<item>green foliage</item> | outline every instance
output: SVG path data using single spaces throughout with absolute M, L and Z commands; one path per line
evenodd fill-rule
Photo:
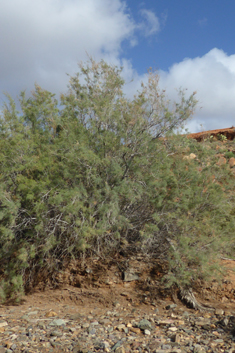
M 227 137 L 226 136 L 222 134 L 218 134 L 218 139 L 222 141 L 227 141 Z
M 231 158 L 235 156 L 233 152 L 232 151 L 229 151 L 225 152 L 224 156 L 227 158 Z
M 167 259 L 169 263 L 169 272 L 167 276 L 167 284 L 185 285 L 200 277 L 212 274 L 217 262 L 217 254 L 235 240 L 230 235 L 234 228 L 234 219 L 232 212 L 231 179 L 229 169 L 217 167 L 216 152 L 209 146 L 172 134 L 192 116 L 196 103 L 194 94 L 186 98 L 183 91 L 179 91 L 179 101 L 173 105 L 158 87 L 158 75 L 150 70 L 147 81 L 133 99 L 129 100 L 123 94 L 123 81 L 120 69 L 109 65 L 102 61 L 97 63 L 91 59 L 86 65 L 80 64 L 78 73 L 70 79 L 68 92 L 62 95 L 59 103 L 53 94 L 36 85 L 32 96 L 27 99 L 23 92 L 20 97 L 20 113 L 16 109 L 16 104 L 9 96 L 0 120 L 0 215 L 1 225 L 0 232 L 1 296 L 14 298 L 23 291 L 23 287 L 33 285 L 36 274 L 43 269 L 50 273 L 62 268 L 64 261 L 86 254 L 107 255 L 120 250 L 124 243 L 130 251 L 141 251 L 147 254 Z M 198 158 L 191 160 L 182 157 L 194 152 Z M 224 188 L 230 191 L 225 193 Z

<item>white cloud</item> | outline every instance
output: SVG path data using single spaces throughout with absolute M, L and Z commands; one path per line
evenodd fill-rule
M 20 0 L 10 0 L 0 2 L 0 105 L 5 99 L 2 92 L 9 92 L 14 99 L 23 89 L 29 94 L 34 88 L 35 82 L 45 89 L 57 94 L 65 91 L 68 83 L 67 72 L 71 75 L 78 71 L 77 63 L 88 59 L 87 54 L 97 61 L 102 58 L 109 63 L 124 67 L 123 75 L 127 82 L 125 91 L 130 98 L 140 86 L 141 78 L 134 69 L 130 60 L 122 58 L 122 42 L 127 41 L 131 47 L 137 45 L 140 33 L 148 37 L 157 33 L 160 29 L 159 21 L 154 12 L 141 8 L 141 23 L 134 20 L 124 0 Z M 165 17 L 161 20 L 164 22 Z
M 87 59 L 86 52 L 97 60 L 101 58 L 115 63 L 120 64 L 119 57 L 123 40 L 129 40 L 131 46 L 135 42 L 134 33 L 137 25 L 128 13 L 125 3 L 120 0 L 37 0 L 12 0 L 0 2 L 0 48 L 1 52 L 0 59 L 0 95 L 4 89 L 14 96 L 24 89 L 32 89 L 35 81 L 43 87 L 54 92 L 63 91 L 66 86 L 68 79 L 65 72 L 72 74 L 77 71 L 77 62 Z
M 199 101 L 198 107 L 194 119 L 187 125 L 191 131 L 201 131 L 201 124 L 204 130 L 228 127 L 235 124 L 235 55 L 228 55 L 222 50 L 215 48 L 202 57 L 197 57 L 193 59 L 187 58 L 181 62 L 173 65 L 168 72 L 160 72 L 161 80 L 160 82 L 162 87 L 167 89 L 168 94 L 172 99 L 176 99 L 177 95 L 176 89 L 180 87 L 188 89 L 189 94 L 197 90 L 197 98 Z
M 158 18 L 155 14 L 155 13 L 150 10 L 144 9 L 143 9 L 139 11 L 144 20 L 139 24 L 139 28 L 143 31 L 145 37 L 148 37 L 157 33 L 160 31 L 160 23 Z

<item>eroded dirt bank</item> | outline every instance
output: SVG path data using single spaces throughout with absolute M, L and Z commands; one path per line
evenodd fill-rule
M 51 283 L 39 283 L 38 288 L 33 294 L 29 294 L 23 298 L 23 302 L 17 306 L 9 305 L 0 307 L 0 352 L 91 352 L 115 352 L 119 353 L 136 352 L 233 352 L 235 348 L 234 340 L 235 316 L 235 302 L 234 298 L 235 280 L 234 272 L 235 262 L 228 260 L 222 260 L 227 267 L 227 273 L 221 285 L 214 281 L 211 285 L 204 285 L 196 295 L 199 300 L 214 308 L 214 312 L 200 312 L 187 308 L 177 299 L 173 301 L 172 297 L 163 293 L 159 281 L 165 267 L 157 263 L 145 263 L 139 258 L 131 260 L 127 263 L 123 261 L 102 263 L 97 260 L 91 262 L 84 267 L 80 264 L 71 263 L 64 274 L 59 274 L 57 279 L 62 286 L 58 289 L 50 289 Z

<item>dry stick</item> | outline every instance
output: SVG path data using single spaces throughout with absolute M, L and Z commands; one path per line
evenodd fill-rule
M 235 259 L 228 258 L 220 256 L 222 257 L 219 257 L 223 260 L 235 261 Z
M 214 308 L 198 302 L 193 293 L 191 288 L 187 289 L 181 289 L 179 294 L 181 301 L 185 302 L 196 310 L 203 311 L 211 311 L 211 312 L 215 310 Z
M 196 310 L 203 311 L 211 311 L 211 312 L 215 310 L 213 307 L 208 306 L 204 304 L 199 303 L 195 297 L 191 287 L 187 289 L 180 288 L 179 295 L 180 300 Z M 166 238 L 169 243 L 172 247 L 175 252 L 176 250 L 176 248 L 172 242 L 170 238 Z

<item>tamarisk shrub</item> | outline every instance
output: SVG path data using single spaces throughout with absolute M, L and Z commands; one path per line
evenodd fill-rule
M 127 99 L 123 92 L 124 82 L 121 68 L 109 65 L 103 61 L 96 62 L 90 58 L 87 63 L 79 65 L 78 73 L 69 80 L 68 90 L 57 100 L 53 94 L 37 86 L 28 99 L 23 91 L 19 98 L 20 112 L 16 108 L 16 103 L 9 97 L 3 108 L 0 119 L 0 261 L 1 275 L 0 294 L 3 300 L 7 298 L 17 299 L 25 289 L 33 286 L 39 273 L 55 274 L 62 269 L 65 261 L 83 256 L 110 256 L 125 246 L 130 252 L 142 251 L 145 255 L 167 259 L 170 268 L 166 276 L 166 285 L 186 286 L 199 277 L 206 276 L 218 268 L 217 254 L 233 240 L 229 235 L 234 229 L 234 217 L 231 213 L 233 197 L 222 188 L 231 189 L 230 172 L 225 166 L 223 170 L 216 165 L 215 152 L 184 137 L 174 135 L 174 131 L 183 126 L 193 113 L 197 102 L 194 93 L 188 97 L 180 89 L 178 103 L 172 103 L 166 99 L 165 92 L 160 90 L 158 74 L 150 70 L 145 83 L 132 99 Z M 196 153 L 197 160 L 183 160 L 184 151 Z

